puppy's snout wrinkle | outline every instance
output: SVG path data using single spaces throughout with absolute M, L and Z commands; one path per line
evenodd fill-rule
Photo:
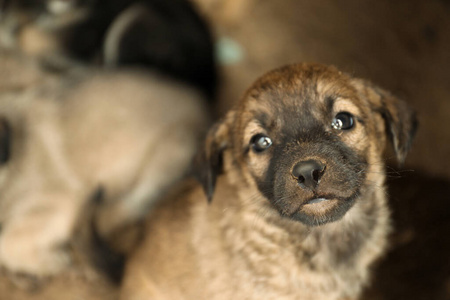
M 320 181 L 320 180 L 323 175 L 325 171 L 325 165 L 319 161 L 315 160 L 308 160 L 306 161 L 302 161 L 297 163 L 294 167 L 292 171 L 293 176 L 296 178 L 301 188 L 306 189 L 315 190 Z

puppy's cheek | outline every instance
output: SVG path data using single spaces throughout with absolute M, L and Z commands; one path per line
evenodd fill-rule
M 375 141 L 369 145 L 367 149 L 366 158 L 367 156 L 368 166 L 366 172 L 367 178 L 366 182 L 370 185 L 376 187 L 383 186 L 385 178 L 384 173 L 385 173 L 384 160 L 381 153 L 384 153 L 380 149 L 380 145 Z
M 356 128 L 349 132 L 343 132 L 340 134 L 340 138 L 348 147 L 352 149 L 359 155 L 364 155 L 368 147 L 370 138 L 369 137 L 366 129 L 361 126 L 363 125 L 359 124 Z
M 268 156 L 258 155 L 254 155 L 249 158 L 247 166 L 248 168 L 249 180 L 255 183 L 258 189 L 265 197 L 269 199 L 273 197 L 273 181 L 271 172 L 269 172 L 270 160 Z
M 256 154 L 250 153 L 248 159 L 248 166 L 249 170 L 253 177 L 258 178 L 263 178 L 266 173 L 267 173 L 270 162 L 270 158 L 269 155 L 261 154 Z

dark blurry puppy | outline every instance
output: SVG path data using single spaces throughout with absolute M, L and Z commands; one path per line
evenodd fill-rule
M 125 65 L 132 66 L 149 67 L 196 86 L 212 95 L 216 82 L 216 77 L 212 37 L 206 23 L 198 14 L 191 3 L 186 0 L 18 0 L 2 0 L 0 11 L 0 43 L 3 47 L 21 50 L 28 55 L 37 57 L 45 64 L 53 68 L 60 68 L 75 62 L 93 63 L 111 66 Z
M 341 73 L 334 68 L 311 64 L 298 64 L 284 67 L 268 73 L 257 81 L 247 92 L 238 106 L 210 131 L 201 160 L 200 184 L 191 180 L 152 211 L 148 218 L 146 239 L 127 265 L 121 299 L 308 299 L 312 300 L 357 299 L 362 289 L 369 281 L 370 266 L 385 251 L 389 229 L 389 213 L 384 185 L 385 175 L 382 153 L 388 138 L 393 143 L 398 159 L 403 161 L 410 146 L 416 125 L 414 114 L 408 106 L 385 91 L 369 83 Z

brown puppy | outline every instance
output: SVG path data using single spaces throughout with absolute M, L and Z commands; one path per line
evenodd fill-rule
M 285 67 L 271 72 L 261 78 L 250 88 L 241 102 L 210 132 L 202 158 L 203 166 L 200 178 L 207 195 L 202 192 L 202 185 L 190 180 L 149 215 L 146 240 L 128 263 L 121 297 L 128 300 L 150 299 L 356 299 L 369 279 L 369 266 L 384 252 L 389 225 L 389 214 L 384 187 L 385 176 L 382 155 L 387 135 L 392 141 L 399 160 L 403 162 L 415 130 L 415 117 L 407 105 L 384 91 L 365 82 L 341 73 L 334 68 L 318 65 L 300 64 Z

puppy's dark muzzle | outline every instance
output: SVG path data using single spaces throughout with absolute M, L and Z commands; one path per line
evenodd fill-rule
M 308 189 L 314 191 L 315 191 L 320 182 L 321 179 L 325 172 L 326 165 L 319 161 L 315 160 L 308 160 L 299 162 L 294 166 L 292 170 L 292 174 L 297 181 L 300 187 L 304 189 Z

